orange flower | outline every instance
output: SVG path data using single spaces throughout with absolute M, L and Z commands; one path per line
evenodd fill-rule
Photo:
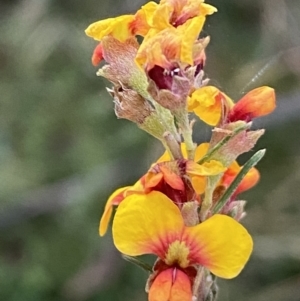
M 199 57 L 202 50 L 206 45 L 201 46 L 201 40 L 197 40 L 199 34 L 198 27 L 199 18 L 194 18 L 176 28 L 172 27 L 168 27 L 158 32 L 155 28 L 149 31 L 140 47 L 136 57 L 136 61 L 140 66 L 144 66 L 147 71 L 151 69 L 156 65 L 171 71 L 174 66 L 178 66 L 178 64 L 193 65 L 195 60 L 199 60 Z
M 165 194 L 179 206 L 188 201 L 192 200 L 199 200 L 199 195 L 204 192 L 206 184 L 206 177 L 209 176 L 219 174 L 227 169 L 219 162 L 215 160 L 212 160 L 201 165 L 195 163 L 207 152 L 208 144 L 202 144 L 197 147 L 195 155 L 195 161 L 193 161 L 184 159 L 171 161 L 170 155 L 166 152 L 151 166 L 147 173 L 140 178 L 133 186 L 128 186 L 117 189 L 109 198 L 105 206 L 104 212 L 100 220 L 99 231 L 100 236 L 105 235 L 112 214 L 113 206 L 117 206 L 126 198 L 132 194 L 147 194 L 154 190 L 159 191 Z M 184 158 L 187 158 L 187 153 L 185 145 L 182 142 L 181 147 Z M 184 180 L 186 175 L 190 177 L 192 186 L 192 190 Z
M 180 53 L 180 48 L 181 38 L 175 28 L 169 28 L 157 33 L 150 30 L 149 34 L 144 40 L 138 51 L 136 58 L 136 62 L 141 66 L 146 64 L 146 69 L 148 70 L 152 69 L 155 65 L 160 66 L 166 69 L 170 69 L 172 66 L 172 60 L 179 59 Z
M 207 152 L 209 147 L 209 143 L 203 143 L 196 147 L 195 151 L 194 160 L 186 160 L 185 173 L 190 177 L 193 188 L 198 195 L 204 193 L 206 185 L 206 177 L 216 175 L 221 173 L 225 171 L 226 169 L 220 162 L 215 160 L 211 160 L 200 165 L 195 162 L 199 161 Z M 169 161 L 171 156 L 166 152 L 156 161 L 158 162 Z M 181 145 L 181 150 L 184 158 L 187 158 L 187 153 L 186 146 L 183 142 Z
M 238 186 L 234 193 L 234 197 L 235 196 L 245 191 L 250 189 L 258 183 L 260 176 L 259 172 L 256 168 L 252 167 L 249 171 Z M 240 171 L 242 167 L 235 161 L 229 167 L 225 172 L 220 182 L 220 185 L 224 186 L 226 188 L 230 185 Z
M 229 122 L 235 122 L 233 121 L 243 120 L 247 122 L 257 117 L 261 117 L 270 113 L 274 110 L 276 106 L 275 99 L 275 94 L 274 89 L 264 86 L 255 89 L 249 92 L 236 103 L 230 112 L 228 118 Z
M 199 33 L 200 32 L 205 21 L 206 15 L 211 15 L 218 10 L 214 7 L 204 3 L 203 4 L 204 0 L 161 0 L 151 19 L 151 26 L 158 29 L 158 30 L 162 30 L 168 27 L 177 27 L 185 23 L 189 20 L 195 18 L 199 18 L 197 29 Z
M 210 125 L 215 126 L 220 122 L 222 115 L 226 123 L 240 120 L 248 122 L 255 118 L 269 114 L 275 109 L 275 96 L 274 89 L 264 86 L 253 90 L 248 93 L 235 104 L 233 102 L 227 95 L 215 87 L 211 86 L 205 86 L 194 91 L 189 99 L 188 106 L 189 111 L 193 111 L 200 119 Z
M 225 94 L 220 91 L 220 90 L 213 86 L 205 86 L 194 91 L 188 101 L 188 109 L 191 113 L 193 111 L 198 117 L 206 123 L 213 126 L 217 125 L 220 120 L 222 113 L 223 108 L 230 107 L 234 105 L 231 99 Z
M 219 277 L 230 279 L 238 275 L 246 263 L 252 251 L 252 239 L 244 227 L 230 217 L 223 215 L 215 215 L 202 223 L 191 227 L 186 227 L 183 218 L 179 209 L 170 199 L 160 192 L 153 191 L 146 195 L 130 195 L 120 204 L 115 216 L 113 224 L 113 237 L 116 248 L 121 252 L 130 256 L 136 256 L 146 254 L 156 254 L 169 268 L 158 272 L 149 290 L 149 301 L 173 301 L 177 300 L 190 301 L 192 297 L 191 292 L 191 282 L 186 274 L 185 269 L 196 264 L 203 266 Z

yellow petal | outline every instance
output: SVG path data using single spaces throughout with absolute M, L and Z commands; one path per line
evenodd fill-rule
M 239 162 L 235 161 L 228 167 L 228 171 L 227 172 L 231 173 L 229 174 L 233 174 L 235 175 L 239 172 L 241 168 L 238 163 Z
M 221 117 L 222 110 L 222 106 L 225 105 L 229 108 L 232 108 L 234 104 L 232 100 L 224 93 L 220 91 L 220 90 L 213 86 L 205 86 L 194 91 L 189 100 L 188 105 L 188 110 L 193 112 L 202 120 L 206 123 L 213 126 L 217 125 Z
M 222 108 L 222 104 L 217 98 L 220 92 L 216 87 L 211 86 L 207 86 L 196 90 L 191 97 L 193 100 L 193 110 L 196 115 L 207 124 L 215 126 L 219 121 L 221 116 Z M 198 103 L 197 107 L 195 103 Z
M 214 160 L 209 161 L 202 164 L 198 164 L 193 161 L 189 160 L 186 165 L 186 171 L 189 175 L 196 176 L 207 176 L 216 175 L 226 170 L 226 167 L 223 166 L 221 162 Z
M 168 161 L 171 161 L 171 159 L 170 155 L 166 150 L 160 158 L 159 156 L 159 159 L 155 162 L 158 163 L 164 162 Z M 186 145 L 185 143 L 181 143 L 181 151 L 184 158 L 187 159 L 188 155 L 187 154 Z
M 169 4 L 164 4 L 160 3 L 157 7 L 156 11 L 154 12 L 151 24 L 152 27 L 156 28 L 160 31 L 165 29 L 166 28 L 171 27 L 171 25 L 169 21 L 169 19 L 173 9 L 172 8 Z
M 214 13 L 215 12 L 217 12 L 217 8 L 208 4 L 204 3 L 202 3 L 201 6 L 201 13 L 205 15 L 210 15 Z
M 145 254 L 155 254 L 163 259 L 169 243 L 180 239 L 184 227 L 184 223 L 179 209 L 170 199 L 160 192 L 153 191 L 146 195 L 130 195 L 120 204 L 114 218 L 113 227 L 113 237 L 116 248 L 121 252 L 127 255 L 134 256 Z
M 178 27 L 178 31 L 181 32 L 182 36 L 180 59 L 181 61 L 190 65 L 193 65 L 194 61 L 193 58 L 193 54 L 192 52 L 195 41 L 199 35 L 205 21 L 205 17 L 203 16 L 198 16 L 189 20 L 184 24 Z
M 205 192 L 206 184 L 206 177 L 197 176 L 193 176 L 191 180 L 192 180 L 192 185 L 195 191 L 198 195 L 203 194 Z
M 194 161 L 197 162 L 206 154 L 209 148 L 209 143 L 203 143 L 199 145 L 198 145 L 195 151 Z
M 114 36 L 119 41 L 123 42 L 127 39 L 132 36 L 131 28 L 130 27 L 130 23 L 134 21 L 134 15 L 124 15 L 114 18 L 110 18 L 103 20 L 101 20 L 91 24 L 85 31 L 86 35 L 87 35 L 99 41 L 105 36 L 110 35 Z
M 156 163 L 159 163 L 169 161 L 171 160 L 171 158 L 168 152 L 169 151 L 165 151 L 162 156 L 157 159 Z
M 238 275 L 245 265 L 249 258 L 253 248 L 253 242 L 251 237 L 245 228 L 231 217 L 217 214 L 197 226 L 186 228 L 186 240 L 192 242 L 190 257 L 190 259 L 204 266 L 217 276 L 223 278 L 229 279 Z
M 104 236 L 107 230 L 108 225 L 111 218 L 112 213 L 112 209 L 114 205 L 118 205 L 124 198 L 125 197 L 124 195 L 125 191 L 129 189 L 132 186 L 128 186 L 117 189 L 111 196 L 110 196 L 106 203 L 104 211 L 100 220 L 99 230 L 99 234 L 100 236 Z
M 140 8 L 135 15 L 135 19 L 131 24 L 131 26 L 135 35 L 139 35 L 143 36 L 147 35 L 147 34 L 150 29 L 152 25 L 152 23 L 153 15 L 157 8 L 158 4 L 152 1 L 150 1 Z

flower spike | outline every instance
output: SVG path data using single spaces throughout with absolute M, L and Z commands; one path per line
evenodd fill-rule
M 151 0 L 134 13 L 95 22 L 86 28 L 86 34 L 98 42 L 92 56 L 92 65 L 102 65 L 96 73 L 109 81 L 112 86 L 106 89 L 113 100 L 116 117 L 129 120 L 161 142 L 166 151 L 134 185 L 119 188 L 108 198 L 99 226 L 99 233 L 102 237 L 107 231 L 114 207 L 118 207 L 113 220 L 112 231 L 115 246 L 130 262 L 145 266 L 136 256 L 153 253 L 157 258 L 152 269 L 149 265 L 146 270 L 151 271 L 146 287 L 149 301 L 200 301 L 215 300 L 216 277 L 228 279 L 236 277 L 247 263 L 253 248 L 253 242 L 249 233 L 239 222 L 245 215 L 245 201 L 238 198 L 240 194 L 256 185 L 260 177 L 259 171 L 254 167 L 264 155 L 265 150 L 259 150 L 241 167 L 236 161 L 238 156 L 253 149 L 264 130 L 251 130 L 252 119 L 272 113 L 276 106 L 274 89 L 264 85 L 247 93 L 236 103 L 222 91 L 210 84 L 204 73 L 210 36 L 204 38 L 200 35 L 207 17 L 218 10 L 203 0 L 161 0 L 157 3 Z M 194 142 L 194 125 L 197 120 L 191 120 L 189 112 L 192 112 L 208 125 L 214 127 L 209 142 L 198 145 Z

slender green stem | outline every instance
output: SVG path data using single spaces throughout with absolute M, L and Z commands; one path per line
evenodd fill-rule
M 199 215 L 200 220 L 203 221 L 205 220 L 208 213 L 212 205 L 213 194 L 214 190 L 222 175 L 220 174 L 218 175 L 212 176 L 208 176 L 207 178 L 207 182 L 205 191 L 205 195 L 202 203 Z
M 232 133 L 225 137 L 221 140 L 213 147 L 196 163 L 201 164 L 202 164 L 207 161 L 208 161 L 211 156 L 215 153 L 231 139 L 244 130 L 245 130 L 250 126 L 247 124 L 243 124 L 242 126 L 238 127 L 232 131 Z
M 267 150 L 264 149 L 257 151 L 245 164 L 240 171 L 236 177 L 217 203 L 212 210 L 212 213 L 215 214 L 221 211 L 221 210 L 232 195 L 234 193 L 238 186 L 241 182 L 250 169 L 256 165 L 263 157 L 266 151 Z
M 188 159 L 193 159 L 194 157 L 195 145 L 192 138 L 192 129 L 189 122 L 188 113 L 186 109 L 185 108 L 181 108 L 174 112 L 174 113 L 179 127 L 185 143 L 188 156 Z
M 170 132 L 165 132 L 163 136 L 163 141 L 165 144 L 166 149 L 171 153 L 171 158 L 177 160 L 175 159 L 179 159 L 183 158 L 183 156 L 181 150 L 180 145 L 178 142 Z

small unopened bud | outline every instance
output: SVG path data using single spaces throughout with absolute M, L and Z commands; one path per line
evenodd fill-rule
M 238 221 L 242 219 L 246 214 L 244 211 L 244 208 L 246 204 L 246 201 L 234 201 L 230 203 L 229 206 L 227 214 L 228 214 Z
M 236 103 L 230 112 L 228 118 L 229 122 L 235 122 L 233 121 L 243 120 L 247 122 L 253 120 L 254 118 L 264 116 L 270 113 L 275 109 L 276 105 L 275 94 L 274 89 L 264 86 L 255 89 L 249 92 Z
M 161 115 L 158 114 L 157 111 L 151 102 L 143 97 L 136 91 L 126 87 L 120 83 L 112 89 L 107 89 L 110 95 L 114 98 L 115 108 L 115 112 L 117 117 L 127 119 L 135 123 L 142 129 L 158 139 L 162 141 L 164 140 L 164 133 L 168 130 L 165 125 L 165 124 L 161 122 Z
M 199 223 L 198 206 L 199 208 L 198 202 L 194 201 L 190 201 L 183 204 L 181 211 L 184 221 L 186 226 L 194 226 Z
M 113 88 L 113 90 L 107 89 L 108 92 L 113 96 L 115 105 L 115 112 L 118 118 L 124 118 L 132 121 L 138 124 L 142 124 L 145 120 L 154 110 L 148 101 L 147 101 L 135 91 L 131 89 L 128 89 L 120 85 Z

